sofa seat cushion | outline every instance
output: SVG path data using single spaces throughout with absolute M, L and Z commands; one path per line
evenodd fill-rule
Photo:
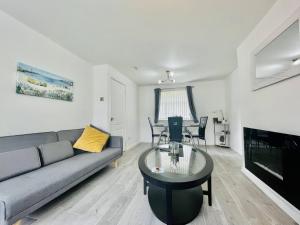
M 2 182 L 0 182 L 0 201 L 4 202 L 6 209 L 6 218 L 9 219 L 21 212 L 53 194 L 66 186 L 71 184 L 81 177 L 92 171 L 113 159 L 121 155 L 121 150 L 117 148 L 109 148 L 100 153 L 84 153 L 50 165 L 46 166 L 34 171 Z

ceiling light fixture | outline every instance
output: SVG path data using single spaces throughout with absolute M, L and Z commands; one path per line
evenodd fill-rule
M 167 78 L 163 80 L 159 79 L 161 80 L 158 80 L 158 84 L 169 83 L 175 83 L 175 79 L 171 79 L 174 77 L 174 73 L 168 70 L 166 71 L 167 77 Z

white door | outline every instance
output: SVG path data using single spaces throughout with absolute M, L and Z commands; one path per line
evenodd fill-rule
M 112 78 L 111 79 L 111 113 L 110 122 L 111 134 L 117 136 L 122 136 L 123 138 L 123 142 L 124 150 L 126 150 L 126 126 L 125 122 L 126 108 L 126 89 L 125 85 Z

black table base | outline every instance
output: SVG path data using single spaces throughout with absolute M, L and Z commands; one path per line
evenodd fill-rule
M 167 224 L 177 225 L 181 225 L 186 224 L 192 221 L 199 213 L 201 209 L 203 201 L 203 194 L 201 186 L 196 187 L 182 190 L 171 190 L 172 194 L 168 196 L 165 194 L 167 193 L 166 189 L 165 189 L 149 184 L 148 197 L 150 206 L 153 212 L 160 221 Z M 172 207 L 171 218 L 169 213 L 169 218 L 167 218 L 167 200 L 171 199 L 172 203 Z M 170 224 L 170 220 L 172 221 Z

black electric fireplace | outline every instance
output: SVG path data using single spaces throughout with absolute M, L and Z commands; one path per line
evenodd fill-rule
M 264 182 L 284 198 L 297 208 L 300 209 L 300 136 L 286 134 L 267 131 L 249 128 L 244 128 L 245 165 L 247 169 Z

